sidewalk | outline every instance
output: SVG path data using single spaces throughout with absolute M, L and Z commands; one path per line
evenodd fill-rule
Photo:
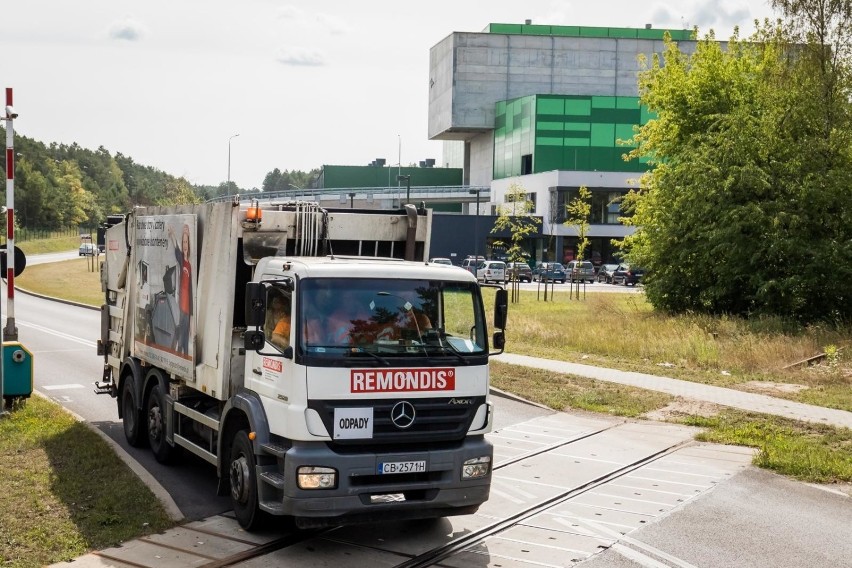
M 793 419 L 848 428 L 852 428 L 852 412 L 816 406 L 759 394 L 755 394 L 737 390 L 647 374 L 623 371 L 581 364 L 504 353 L 491 359 L 505 363 L 519 365 L 565 374 L 570 374 L 597 380 L 617 383 L 667 393 L 675 396 L 709 402 L 743 410 L 768 414 Z

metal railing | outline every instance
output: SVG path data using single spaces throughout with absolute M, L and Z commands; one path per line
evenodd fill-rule
M 490 195 L 490 188 L 486 186 L 423 186 L 411 187 L 409 191 L 404 187 L 372 187 L 338 188 L 296 189 L 271 192 L 263 192 L 220 196 L 207 200 L 207 202 L 217 202 L 237 200 L 242 201 L 254 199 L 263 201 L 280 200 L 307 200 L 319 202 L 328 201 L 334 201 L 343 204 L 350 202 L 350 199 L 356 199 L 360 202 L 366 201 L 371 204 L 377 200 L 403 200 L 409 194 L 411 202 L 434 200 L 449 200 L 465 202 L 472 202 L 476 201 L 477 194 L 470 191 L 480 192 L 480 201 L 487 202 Z

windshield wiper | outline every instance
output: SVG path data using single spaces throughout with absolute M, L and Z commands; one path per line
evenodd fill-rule
M 369 356 L 377 360 L 386 366 L 390 366 L 390 362 L 385 358 L 377 354 L 370 351 L 365 350 L 362 348 L 356 348 L 358 349 L 353 349 L 349 352 L 350 356 L 354 356 L 356 354 L 364 354 Z
M 443 353 L 447 353 L 452 355 L 462 362 L 466 365 L 470 365 L 470 361 L 450 346 L 441 344 L 429 344 L 424 346 L 425 349 L 439 349 Z

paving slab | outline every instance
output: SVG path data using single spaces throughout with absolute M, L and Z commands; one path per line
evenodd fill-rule
M 405 561 L 410 557 L 370 548 L 320 538 L 314 539 L 249 560 L 239 564 L 240 568 L 266 568 L 273 566 L 324 568 L 359 567 L 379 568 L 384 567 L 393 567 Z

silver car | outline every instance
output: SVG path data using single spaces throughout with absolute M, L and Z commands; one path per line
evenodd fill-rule
M 506 264 L 501 261 L 484 261 L 477 266 L 476 273 L 477 280 L 481 280 L 485 283 L 492 282 L 496 282 L 503 283 L 505 279 L 505 274 Z
M 576 282 L 585 281 L 589 283 L 593 283 L 595 279 L 595 272 L 593 264 L 589 261 L 580 261 L 574 260 L 567 264 L 565 269 L 567 277 L 570 282 Z

